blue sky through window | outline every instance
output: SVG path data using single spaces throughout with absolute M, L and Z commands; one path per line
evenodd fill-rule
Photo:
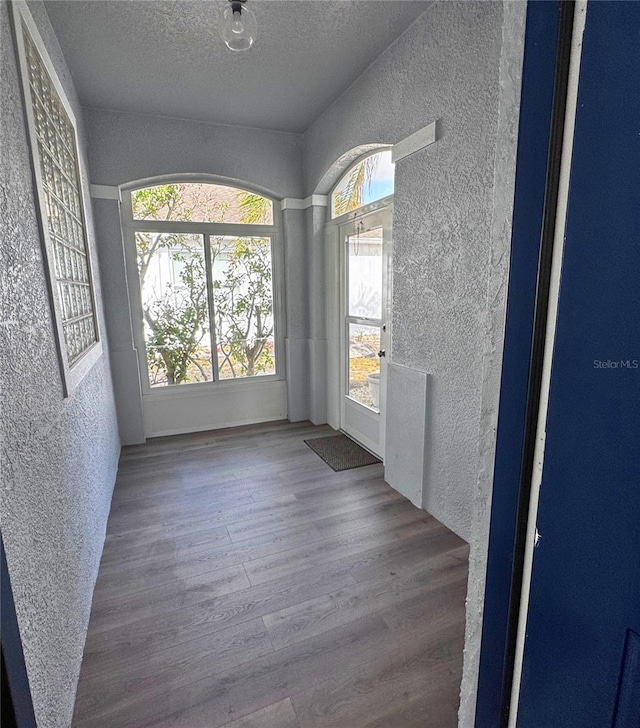
M 365 185 L 364 196 L 364 205 L 392 194 L 394 190 L 394 165 L 391 161 L 391 150 L 376 154 L 377 162 L 369 183 Z
M 369 156 L 347 171 L 336 186 L 332 196 L 332 216 L 335 217 L 363 206 L 393 194 L 394 188 L 394 166 L 391 160 L 391 151 L 387 150 Z

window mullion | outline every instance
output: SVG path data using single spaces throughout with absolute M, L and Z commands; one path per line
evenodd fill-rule
M 230 223 L 203 223 L 188 221 L 172 221 L 140 219 L 133 219 L 132 222 L 138 232 L 161 232 L 168 233 L 201 234 L 235 237 L 268 237 L 274 234 L 276 227 L 272 225 L 265 225 Z
M 207 296 L 209 315 L 209 324 L 210 334 L 213 381 L 219 381 L 219 375 L 217 351 L 217 340 L 215 322 L 215 310 L 213 294 L 211 242 L 211 235 L 205 234 L 204 239 Z

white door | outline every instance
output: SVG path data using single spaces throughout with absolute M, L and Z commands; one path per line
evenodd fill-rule
M 389 207 L 356 217 L 339 227 L 341 271 L 341 354 L 341 391 L 340 400 L 341 429 L 347 434 L 380 457 L 384 459 L 384 422 L 386 391 L 386 361 L 390 354 L 391 335 L 388 318 L 391 282 L 390 266 L 391 230 L 391 209 Z

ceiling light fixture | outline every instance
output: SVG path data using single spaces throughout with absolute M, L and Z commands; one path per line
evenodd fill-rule
M 257 24 L 255 16 L 246 6 L 246 0 L 229 0 L 229 3 L 224 12 L 221 34 L 228 48 L 233 51 L 241 51 L 249 49 L 253 44 L 256 36 L 257 28 Z

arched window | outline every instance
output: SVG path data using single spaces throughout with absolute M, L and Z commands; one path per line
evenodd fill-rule
M 273 202 L 267 198 L 251 192 L 233 187 L 207 183 L 172 183 L 140 189 L 132 193 L 133 220 L 183 221 L 228 224 L 250 224 L 273 225 Z
M 139 292 L 139 340 L 146 350 L 146 371 L 150 387 L 190 384 L 277 374 L 273 271 L 274 212 L 272 200 L 247 190 L 210 183 L 167 183 L 131 191 L 131 226 L 134 238 Z
M 335 218 L 393 194 L 394 190 L 394 165 L 392 161 L 391 149 L 371 154 L 356 162 L 341 178 L 331 194 L 331 217 Z

